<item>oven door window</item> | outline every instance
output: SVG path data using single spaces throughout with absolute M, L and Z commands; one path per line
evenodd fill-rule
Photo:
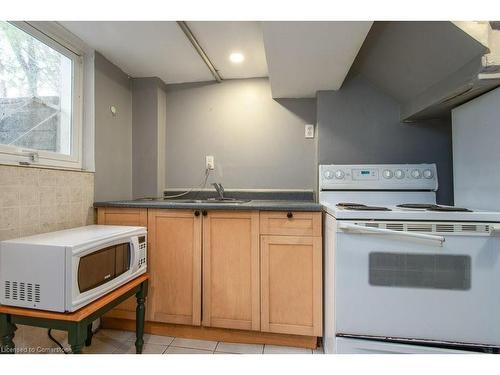
M 398 287 L 443 289 L 454 290 L 468 290 L 471 286 L 471 257 L 463 255 L 423 254 L 395 253 L 383 252 L 373 252 L 369 254 L 369 283 L 373 286 Z
M 130 266 L 130 243 L 117 244 L 119 245 L 110 246 L 80 258 L 78 269 L 78 282 L 80 294 L 104 284 L 114 279 L 129 270 Z

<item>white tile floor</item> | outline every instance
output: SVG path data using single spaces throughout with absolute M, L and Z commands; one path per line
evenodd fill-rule
M 144 334 L 144 343 L 143 354 L 323 354 L 323 349 L 319 348 L 315 350 L 300 348 L 269 345 L 232 343 L 178 338 Z M 101 329 L 94 335 L 91 346 L 83 349 L 85 354 L 135 354 L 135 336 L 133 332 L 115 330 Z M 46 329 L 19 325 L 14 340 L 18 353 L 62 353 L 58 346 L 48 338 Z M 54 330 L 51 332 L 55 338 L 60 341 L 65 348 L 69 350 L 66 332 Z

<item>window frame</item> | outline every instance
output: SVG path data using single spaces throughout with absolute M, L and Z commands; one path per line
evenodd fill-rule
M 68 58 L 72 61 L 72 75 L 71 73 L 72 97 L 71 130 L 71 154 L 67 155 L 55 152 L 0 144 L 0 164 L 18 165 L 66 169 L 82 169 L 82 134 L 83 112 L 83 54 L 79 51 L 75 51 L 65 46 L 64 42 L 57 40 L 26 22 L 18 21 L 7 21 L 12 25 L 27 33 L 34 38 Z M 37 155 L 36 160 L 31 159 L 33 154 Z

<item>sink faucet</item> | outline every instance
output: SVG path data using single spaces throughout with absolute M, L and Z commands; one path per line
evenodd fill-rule
M 224 189 L 222 185 L 223 184 L 217 183 L 212 183 L 212 184 L 217 192 L 219 196 L 219 198 L 217 199 L 224 200 Z

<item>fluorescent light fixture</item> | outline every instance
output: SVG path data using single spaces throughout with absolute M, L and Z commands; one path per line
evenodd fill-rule
M 235 63 L 239 63 L 243 62 L 245 58 L 243 54 L 239 52 L 234 52 L 230 54 L 229 58 L 231 62 Z

